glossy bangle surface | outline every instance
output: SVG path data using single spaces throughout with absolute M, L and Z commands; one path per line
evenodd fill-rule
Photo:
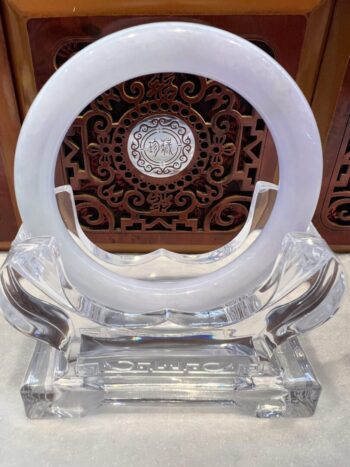
M 79 290 L 93 300 L 106 306 L 128 312 L 153 311 L 166 308 L 188 312 L 210 309 L 228 302 L 235 296 L 253 289 L 266 274 L 275 259 L 283 238 L 288 232 L 305 231 L 311 220 L 318 198 L 322 175 L 322 150 L 318 131 L 311 109 L 297 85 L 284 69 L 265 53 L 244 39 L 219 29 L 193 23 L 175 22 L 163 22 L 139 26 L 114 33 L 88 46 L 63 65 L 50 79 L 39 93 L 29 111 L 22 128 L 17 146 L 15 165 L 15 186 L 18 205 L 25 226 L 34 236 L 54 236 L 57 240 L 68 277 Z M 161 72 L 178 72 L 195 74 L 219 81 L 240 94 L 254 106 L 268 125 L 278 151 L 280 183 L 278 194 L 273 211 L 265 227 L 255 242 L 239 257 L 221 269 L 200 277 L 167 281 L 150 281 L 130 278 L 112 272 L 83 252 L 68 233 L 59 213 L 54 191 L 54 178 L 57 155 L 64 136 L 77 114 L 97 96 L 109 88 L 134 77 Z

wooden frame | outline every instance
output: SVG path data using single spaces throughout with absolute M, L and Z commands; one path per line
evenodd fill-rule
M 17 208 L 12 180 L 13 180 L 13 161 L 17 138 L 20 126 L 20 122 L 17 108 L 17 104 L 5 42 L 2 25 L 0 16 L 0 68 L 1 72 L 0 89 L 0 106 L 1 110 L 0 117 L 0 178 L 1 184 L 0 188 L 1 200 L 1 207 L 0 220 L 1 224 L 0 235 L 0 249 L 8 249 L 11 242 L 6 239 L 12 240 L 20 224 L 20 220 Z
M 346 186 L 350 180 L 350 165 L 348 147 L 350 126 L 350 5 L 349 0 L 338 0 L 335 9 L 323 59 L 312 105 L 324 143 L 324 173 L 322 189 L 317 209 L 314 218 L 314 222 L 321 234 L 336 251 L 350 251 L 350 221 L 349 214 L 345 214 L 346 220 L 342 221 L 339 216 L 343 216 L 340 211 L 346 212 L 344 206 L 350 204 L 350 193 Z M 340 202 L 342 207 L 338 207 Z
M 137 3 L 126 0 L 121 0 L 117 2 L 113 0 L 65 0 L 61 2 L 48 2 L 44 0 L 3 0 L 2 4 L 6 22 L 18 97 L 22 116 L 24 116 L 36 94 L 36 89 L 27 30 L 27 20 L 34 18 L 43 18 L 77 16 L 152 16 L 173 15 L 178 16 L 203 15 L 299 15 L 307 17 L 307 24 L 297 78 L 298 82 L 309 101 L 313 93 L 332 9 L 333 0 L 303 0 L 302 2 L 293 0 L 252 0 L 248 2 L 244 0 L 222 0 L 218 2 L 211 0 L 204 0 L 200 2 L 192 0 L 185 3 L 178 0 L 171 2 L 164 0 L 157 1 L 147 0 Z
M 303 37 L 303 43 L 295 76 L 298 83 L 309 101 L 312 99 L 327 35 L 333 8 L 333 0 L 307 0 L 300 2 L 293 0 L 252 0 L 248 2 L 244 0 L 222 0 L 219 4 L 211 0 L 205 0 L 198 2 L 194 0 L 184 3 L 179 0 L 170 3 L 164 0 L 153 1 L 149 0 L 135 3 L 124 0 L 116 2 L 112 0 L 101 0 L 97 2 L 93 0 L 65 0 L 61 2 L 47 2 L 43 0 L 3 0 L 2 4 L 16 90 L 21 117 L 24 117 L 37 92 L 28 33 L 28 21 L 37 18 L 81 17 L 88 16 L 104 17 L 105 16 L 132 17 L 140 16 L 148 18 L 164 16 L 176 17 L 185 16 L 225 16 L 234 15 L 247 17 L 252 16 L 281 16 L 286 15 L 304 17 L 306 26 Z M 197 245 L 184 246 L 183 251 L 202 251 L 207 247 L 202 244 Z M 105 249 L 116 250 L 116 244 L 102 242 L 98 244 Z M 10 159 L 9 166 L 13 165 Z M 172 249 L 172 245 L 167 246 Z

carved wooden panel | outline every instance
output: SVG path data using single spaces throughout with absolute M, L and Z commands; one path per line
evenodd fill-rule
M 62 164 L 66 179 L 73 187 L 80 222 L 86 228 L 112 235 L 119 242 L 130 242 L 127 233 L 154 233 L 155 241 L 160 243 L 164 233 L 187 233 L 196 234 L 193 238 L 187 235 L 187 241 L 197 242 L 206 234 L 226 232 L 232 236 L 245 222 L 254 186 L 260 175 L 261 157 L 265 147 L 267 136 L 266 126 L 255 110 L 242 98 L 221 84 L 201 77 L 179 74 L 162 74 L 141 77 L 122 84 L 107 91 L 92 102 L 76 120 L 65 139 L 62 150 Z M 159 116 L 170 121 L 167 133 L 170 137 L 165 140 L 154 138 L 150 141 L 155 145 L 163 144 L 163 148 L 156 148 L 157 152 L 163 149 L 162 158 L 167 160 L 176 147 L 176 129 L 173 122 L 179 121 L 184 123 L 192 134 L 193 141 L 187 141 L 190 150 L 193 145 L 194 153 L 191 160 L 187 161 L 184 142 L 181 155 L 172 165 L 165 165 L 161 172 L 159 167 L 151 164 L 145 165 L 143 159 L 138 156 L 138 145 L 134 144 L 140 167 L 133 163 L 128 144 L 134 137 L 132 131 L 141 123 L 141 131 L 135 134 L 137 140 L 142 131 L 148 134 L 149 128 L 145 122 L 149 121 L 150 128 L 158 124 Z M 189 164 L 181 168 L 181 157 Z M 154 148 L 144 149 L 151 156 Z M 177 164 L 177 172 L 168 172 Z M 176 234 L 171 243 L 179 242 Z
M 54 64 L 59 65 L 73 53 L 79 50 L 89 43 L 113 32 L 132 26 L 160 21 L 188 21 L 205 24 L 221 28 L 232 32 L 255 42 L 268 51 L 272 51 L 276 59 L 294 78 L 298 72 L 300 58 L 307 22 L 307 17 L 302 15 L 263 15 L 259 15 L 181 16 L 93 16 L 87 17 L 37 18 L 30 19 L 26 24 L 37 89 L 40 89 L 55 69 Z
M 1 75 L 0 84 L 0 184 L 0 249 L 4 250 L 8 249 L 17 232 L 18 226 L 15 211 L 15 200 L 12 182 L 13 173 L 12 162 L 20 123 L 17 108 L 10 67 L 7 54 L 5 39 L 3 33 L 1 18 L 0 16 L 0 71 Z
M 161 246 L 183 251 L 199 251 L 219 246 L 230 240 L 245 223 L 256 180 L 273 180 L 276 168 L 275 150 L 265 124 L 252 106 L 231 89 L 203 77 L 172 73 L 139 77 L 108 90 L 88 106 L 77 118 L 65 138 L 61 151 L 61 165 L 58 169 L 58 182 L 72 184 L 80 223 L 92 241 L 108 248 L 135 251 L 144 251 Z M 99 37 L 127 26 L 161 19 L 133 17 L 91 18 L 62 18 L 29 20 L 28 28 L 37 87 L 41 87 L 50 75 L 72 55 Z M 128 143 L 136 126 L 158 117 L 170 118 L 189 129 L 194 153 L 188 164 L 170 175 L 156 176 L 133 163 Z M 184 18 L 180 19 L 208 23 L 246 36 L 281 62 L 292 75 L 296 75 L 306 22 L 305 17 L 293 16 L 229 17 L 230 16 Z M 170 161 L 176 138 L 174 130 L 167 143 L 159 140 L 152 143 L 164 146 L 158 154 Z
M 325 148 L 325 169 L 323 187 L 318 207 L 314 221 L 321 234 L 325 237 L 330 244 L 343 246 L 350 245 L 350 62 L 349 60 L 344 77 L 343 85 L 338 98 L 336 110 L 333 119 Z
M 314 223 L 321 234 L 332 247 L 339 251 L 350 251 L 350 31 L 349 27 L 350 9 L 350 2 L 346 0 L 338 0 L 335 5 L 324 54 L 321 65 L 312 105 L 324 144 L 324 172 L 321 192 L 314 219 Z
M 71 55 L 89 43 L 112 32 L 137 24 L 168 20 L 189 21 L 212 25 L 235 33 L 253 41 L 273 55 L 296 80 L 309 101 L 313 94 L 334 5 L 333 0 L 308 0 L 301 2 L 272 0 L 257 2 L 222 0 L 219 4 L 213 0 L 176 2 L 150 1 L 134 2 L 102 0 L 66 0 L 62 2 L 48 2 L 44 0 L 2 0 L 2 9 L 6 25 L 7 38 L 21 116 L 24 117 L 37 92 L 55 70 Z M 236 95 L 234 107 L 229 110 L 237 112 L 237 129 L 233 131 L 234 125 L 230 124 L 229 134 L 222 135 L 231 143 L 237 145 L 233 156 L 223 155 L 223 164 L 218 157 L 218 170 L 228 170 L 230 162 L 233 171 L 227 179 L 215 184 L 223 191 L 221 199 L 211 192 L 212 207 L 197 199 L 200 192 L 199 175 L 195 173 L 191 183 L 187 179 L 184 191 L 192 193 L 192 203 L 185 215 L 183 206 L 177 205 L 174 214 L 165 193 L 172 189 L 170 181 L 163 176 L 166 189 L 157 189 L 150 195 L 143 184 L 149 174 L 138 171 L 142 180 L 134 185 L 132 172 L 125 178 L 119 166 L 126 165 L 116 158 L 100 157 L 101 164 L 109 164 L 109 169 L 125 182 L 124 193 L 134 187 L 145 196 L 145 201 L 131 212 L 124 196 L 121 206 L 113 206 L 105 191 L 99 198 L 97 185 L 106 187 L 106 181 L 101 174 L 96 177 L 96 155 L 92 156 L 84 150 L 89 146 L 100 151 L 102 139 L 96 136 L 112 138 L 119 122 L 113 119 L 113 111 L 98 109 L 112 120 L 110 133 L 104 135 L 91 132 L 92 118 L 86 135 L 82 126 L 85 115 L 79 116 L 66 138 L 62 151 L 63 158 L 57 168 L 58 183 L 70 182 L 80 186 L 75 191 L 77 205 L 84 203 L 77 197 L 90 195 L 97 204 L 102 202 L 104 215 L 111 221 L 99 220 L 102 209 L 93 213 L 80 205 L 80 219 L 89 237 L 105 249 L 143 251 L 161 246 L 189 252 L 207 250 L 227 242 L 237 233 L 245 218 L 252 194 L 252 187 L 257 179 L 270 180 L 274 178 L 276 163 L 271 138 L 253 109 Z M 229 196 L 241 196 L 238 211 L 230 212 L 225 208 L 221 216 L 215 215 L 210 223 L 204 221 L 210 209 Z M 200 155 L 198 129 L 181 119 L 179 128 L 191 128 L 196 149 L 188 164 L 178 175 L 189 177 Z M 169 142 L 157 139 L 153 144 L 152 154 L 148 154 L 154 161 L 160 155 L 170 161 Z M 214 142 L 214 134 L 210 126 L 213 115 L 206 114 L 207 103 L 201 106 L 201 112 L 193 111 L 204 122 L 209 137 L 207 154 Z M 175 76 L 175 86 L 182 85 L 176 81 L 192 78 Z M 238 131 L 241 125 L 246 126 L 240 141 Z M 213 84 L 201 77 L 206 89 Z M 76 173 L 70 166 L 70 156 L 75 164 Z M 147 77 L 140 77 L 141 82 L 147 87 Z M 132 216 L 142 220 L 141 224 L 134 223 Z M 171 133 L 170 140 L 174 143 L 177 134 Z M 163 219 L 151 227 L 152 219 Z M 257 146 L 250 152 L 249 141 Z M 84 137 L 79 141 L 77 127 Z M 171 114 L 168 118 L 179 119 L 176 115 Z M 153 108 L 148 117 L 155 116 Z M 157 143 L 160 149 L 155 156 Z M 132 163 L 134 172 L 138 167 Z M 175 191 L 167 193 L 173 197 Z M 129 231 L 127 225 L 131 221 Z
M 11 200 L 8 183 L 6 177 L 5 169 L 2 158 L 0 153 L 0 198 L 1 202 L 0 217 L 0 249 L 9 249 L 9 240 L 13 240 L 17 232 L 18 227 L 16 222 Z

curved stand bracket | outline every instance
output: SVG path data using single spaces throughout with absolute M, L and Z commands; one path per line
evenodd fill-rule
M 30 233 L 20 230 L 1 272 L 0 302 L 6 318 L 18 330 L 37 339 L 38 343 L 22 390 L 22 394 L 28 416 L 34 418 L 82 415 L 105 405 L 148 404 L 155 402 L 214 402 L 262 417 L 280 416 L 305 416 L 313 413 L 321 389 L 296 336 L 326 322 L 337 310 L 345 291 L 345 277 L 339 261 L 311 225 L 306 234 L 292 233 L 285 236 L 272 270 L 256 289 L 237 295 L 232 283 L 232 300 L 198 312 L 185 312 L 167 308 L 143 312 L 129 314 L 91 301 L 71 284 L 65 272 L 56 240 L 51 237 L 32 237 Z M 217 255 L 175 255 L 163 249 L 145 256 L 132 255 L 115 258 L 91 245 L 79 227 L 71 194 L 67 187 L 58 188 L 57 195 L 65 223 L 74 240 L 97 261 L 104 262 L 104 266 L 132 276 L 144 275 L 144 280 L 158 280 L 164 265 L 180 278 L 186 264 L 186 274 L 197 274 L 201 268 L 219 268 L 249 245 L 260 233 L 263 222 L 260 207 L 269 212 L 275 198 L 276 186 L 261 183 L 257 187 L 247 227 L 237 240 Z

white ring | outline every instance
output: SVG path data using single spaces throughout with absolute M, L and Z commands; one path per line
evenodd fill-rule
M 301 91 L 285 70 L 266 54 L 246 40 L 219 29 L 191 23 L 164 22 L 133 27 L 110 35 L 85 48 L 62 66 L 50 79 L 40 92 L 32 105 L 23 125 L 17 146 L 15 164 L 15 186 L 18 205 L 25 227 L 35 236 L 53 235 L 57 239 L 67 274 L 72 283 L 81 293 L 103 305 L 129 312 L 144 312 L 168 308 L 189 312 L 213 308 L 255 287 L 267 272 L 278 251 L 285 233 L 296 231 L 305 231 L 312 217 L 318 198 L 322 174 L 322 153 L 318 130 L 311 110 Z M 221 82 L 239 93 L 255 107 L 267 124 L 273 136 L 279 158 L 280 187 L 272 214 L 258 239 L 237 259 L 223 268 L 204 276 L 167 282 L 155 282 L 129 278 L 112 273 L 86 255 L 69 235 L 60 216 L 54 193 L 54 177 L 57 155 L 64 136 L 75 117 L 87 104 L 106 89 L 137 76 L 161 72 L 183 72 L 207 77 Z

